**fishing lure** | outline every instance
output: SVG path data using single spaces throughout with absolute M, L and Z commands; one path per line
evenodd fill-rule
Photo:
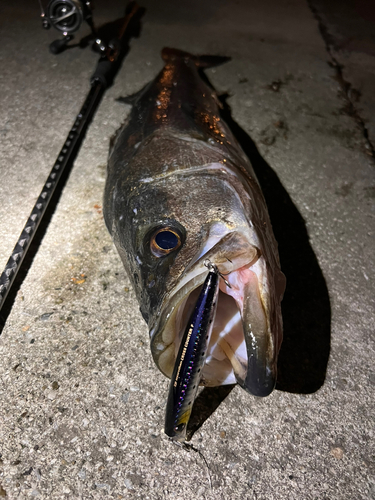
M 201 371 L 205 362 L 218 300 L 219 284 L 221 276 L 229 287 L 230 286 L 214 264 L 206 259 L 205 264 L 209 271 L 183 336 L 171 379 L 166 410 L 165 432 L 168 436 L 177 441 L 185 441 L 187 426 L 191 413 L 194 400 L 196 396 L 201 378 Z

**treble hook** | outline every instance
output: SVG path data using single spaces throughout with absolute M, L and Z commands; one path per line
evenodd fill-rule
M 231 288 L 233 288 L 232 287 L 228 281 L 226 279 L 223 274 L 219 271 L 217 266 L 208 259 L 205 259 L 204 264 L 209 270 L 214 272 L 220 276 L 228 287 Z

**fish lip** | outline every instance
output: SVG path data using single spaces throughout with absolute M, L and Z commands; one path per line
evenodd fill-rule
M 244 385 L 245 390 L 249 392 L 255 396 L 261 397 L 265 397 L 269 395 L 274 389 L 276 384 L 277 372 L 277 367 L 275 363 L 270 370 L 267 366 L 265 370 L 264 367 L 260 365 L 260 360 L 256 360 L 253 356 L 248 362 L 248 367 Z M 261 379 L 259 375 L 261 373 L 263 373 L 263 377 Z
M 178 284 L 175 286 L 164 300 L 164 305 L 161 306 L 160 312 L 153 325 L 150 326 L 150 338 L 152 342 L 161 327 L 165 327 L 170 315 L 178 305 L 180 301 L 174 300 L 179 292 L 183 291 L 183 297 L 186 297 L 197 288 L 203 284 L 205 279 L 207 270 L 203 263 L 206 257 L 202 256 L 200 259 L 194 262 L 194 266 L 202 262 L 202 272 L 195 274 L 189 279 L 188 279 L 184 285 L 180 286 L 179 285 L 184 279 L 188 273 L 184 272 L 181 277 Z M 159 325 L 164 315 L 167 314 L 163 325 Z M 189 266 L 189 273 L 191 270 L 191 266 Z M 195 281 L 193 286 L 190 285 Z M 195 277 L 197 281 L 194 280 Z

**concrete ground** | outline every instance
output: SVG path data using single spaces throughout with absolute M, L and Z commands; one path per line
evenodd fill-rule
M 374 227 L 375 61 L 374 20 L 366 2 L 346 2 L 339 16 L 334 1 L 303 0 L 146 2 L 140 38 L 131 40 L 131 49 L 112 88 L 105 95 L 12 308 L 8 307 L 0 341 L 0 498 L 87 499 L 111 498 L 188 499 L 375 499 L 374 454 Z M 266 399 L 255 399 L 240 389 L 208 391 L 201 399 L 192 423 L 191 452 L 170 443 L 163 432 L 168 381 L 154 366 L 148 344 L 148 333 L 121 262 L 105 229 L 101 209 L 109 140 L 130 110 L 114 98 L 135 92 L 154 77 L 162 65 L 160 50 L 166 45 L 198 53 L 228 55 L 232 61 L 205 72 L 217 91 L 229 93 L 230 124 L 254 164 L 266 196 L 288 284 L 284 302 L 285 339 L 280 356 L 278 388 Z M 41 29 L 37 2 L 22 1 L 1 3 L 0 143 L 0 266 L 2 270 L 84 99 L 97 56 L 88 49 L 74 48 L 54 57 L 47 49 L 55 34 Z M 122 15 L 121 2 L 97 0 L 94 16 L 99 25 Z

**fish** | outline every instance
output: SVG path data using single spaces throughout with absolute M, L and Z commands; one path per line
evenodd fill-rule
M 166 409 L 165 426 L 165 434 L 176 441 L 185 442 L 187 428 L 193 405 L 198 389 L 201 377 L 201 371 L 206 359 L 212 331 L 213 322 L 216 314 L 220 275 L 217 268 L 214 264 L 206 262 L 209 271 L 201 290 L 196 304 L 189 320 L 182 339 L 171 379 Z
M 141 313 L 148 326 L 151 352 L 156 365 L 165 376 L 172 377 L 183 336 L 207 274 L 204 261 L 211 260 L 228 281 L 220 280 L 217 310 L 200 382 L 201 386 L 212 387 L 236 383 L 251 395 L 262 397 L 268 396 L 275 387 L 277 375 L 277 359 L 282 340 L 281 302 L 286 282 L 281 270 L 277 246 L 264 197 L 250 162 L 229 128 L 220 115 L 220 100 L 203 73 L 204 69 L 223 63 L 229 59 L 212 56 L 196 56 L 177 49 L 163 48 L 162 55 L 164 66 L 155 78 L 135 94 L 121 99 L 132 106 L 127 118 L 112 140 L 109 154 L 103 204 L 104 219 L 136 294 Z

